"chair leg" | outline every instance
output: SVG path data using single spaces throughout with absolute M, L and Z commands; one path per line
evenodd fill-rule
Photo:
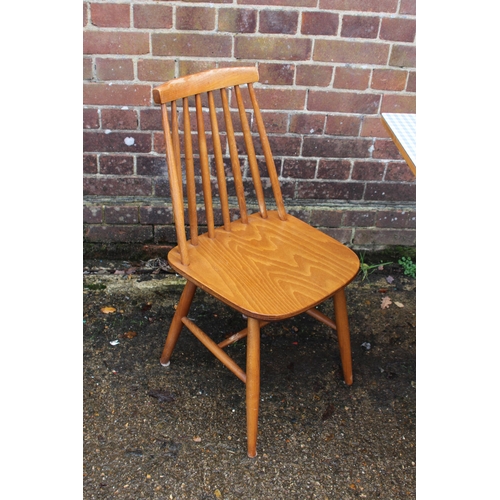
M 246 384 L 246 401 L 247 423 L 247 436 L 248 456 L 253 459 L 257 454 L 256 450 L 260 391 L 260 331 L 259 320 L 248 317 L 247 355 L 246 372 L 247 379 Z
M 347 385 L 352 385 L 353 381 L 352 366 L 352 360 L 348 319 L 346 302 L 344 288 L 338 290 L 333 297 L 335 317 L 337 328 L 337 333 L 344 379 Z
M 182 318 L 186 316 L 191 305 L 197 287 L 192 282 L 188 281 L 185 286 L 180 299 L 175 313 L 172 320 L 160 360 L 160 363 L 164 366 L 168 366 L 170 363 L 170 358 L 177 342 L 181 330 L 183 326 Z

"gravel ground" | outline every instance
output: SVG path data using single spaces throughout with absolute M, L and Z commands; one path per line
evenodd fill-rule
M 204 348 L 187 329 L 183 329 L 169 368 L 161 367 L 159 358 L 174 309 L 185 282 L 158 259 L 144 263 L 84 261 L 84 365 L 83 491 L 84 499 L 329 499 L 380 498 L 385 500 L 416 498 L 416 382 L 416 331 L 415 326 L 416 280 L 403 275 L 400 266 L 389 266 L 363 280 L 361 275 L 346 289 L 353 354 L 354 385 L 347 387 L 342 379 L 338 348 L 330 330 L 307 315 L 269 325 L 262 330 L 261 353 L 261 402 L 259 418 L 258 455 L 254 460 L 246 457 L 245 386 Z M 245 327 L 245 319 L 199 289 L 189 315 L 217 341 Z M 227 351 L 242 368 L 245 364 L 245 340 L 228 347 Z M 332 305 L 329 300 L 321 309 L 332 316 Z M 389 296 L 389 306 L 382 309 L 382 301 Z

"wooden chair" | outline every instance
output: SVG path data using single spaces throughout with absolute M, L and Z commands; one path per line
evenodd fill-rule
M 344 288 L 356 275 L 359 269 L 359 260 L 353 251 L 317 229 L 286 213 L 273 158 L 252 83 L 259 81 L 256 67 L 215 69 L 169 81 L 153 89 L 154 102 L 161 105 L 169 180 L 178 245 L 169 252 L 168 260 L 172 268 L 188 280 L 171 323 L 161 358 L 162 365 L 168 366 L 182 327 L 186 326 L 224 365 L 246 384 L 246 401 L 248 457 L 255 457 L 260 390 L 260 329 L 270 322 L 306 313 L 337 331 L 343 373 L 346 384 L 353 383 L 349 327 Z M 247 328 L 218 343 L 213 340 L 186 316 L 198 287 L 235 309 L 247 317 Z M 258 134 L 276 206 L 276 210 L 268 210 L 253 140 Z M 259 211 L 250 215 L 244 195 L 249 187 L 241 172 L 243 143 Z M 226 346 L 247 336 L 246 371 L 241 368 L 223 350 Z M 208 231 L 198 235 L 198 221 L 196 183 L 200 176 L 195 173 L 195 161 L 201 170 L 201 185 Z M 239 219 L 231 221 L 228 188 L 230 179 L 239 209 Z M 332 296 L 336 323 L 319 311 L 316 306 Z M 217 189 L 223 225 L 215 228 L 212 188 Z M 183 177 L 185 181 L 190 238 L 186 238 Z M 226 177 L 223 149 L 229 151 L 232 179 Z M 246 84 L 251 107 L 246 108 L 241 86 Z M 190 112 L 194 106 L 197 133 L 193 134 Z M 252 134 L 248 116 L 255 122 L 258 133 Z M 215 175 L 212 179 L 209 152 L 215 166 Z M 177 107 L 177 100 L 182 100 L 182 119 Z M 205 128 L 210 124 L 211 140 L 207 139 Z M 240 124 L 237 129 L 232 123 L 238 114 Z M 197 151 L 193 145 L 193 138 L 197 134 Z M 184 157 L 181 161 L 181 142 L 184 146 Z M 183 121 L 183 132 L 178 126 Z M 219 130 L 220 122 L 226 124 Z M 215 103 L 217 98 L 219 115 Z

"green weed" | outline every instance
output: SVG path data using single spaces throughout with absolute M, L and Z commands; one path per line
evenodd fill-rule
M 416 264 L 414 263 L 413 262 L 411 258 L 403 256 L 398 261 L 398 265 L 399 263 L 402 267 L 405 275 L 409 276 L 413 278 L 416 278 Z

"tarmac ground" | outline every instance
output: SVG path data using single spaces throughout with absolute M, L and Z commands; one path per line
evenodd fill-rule
M 249 459 L 246 453 L 245 386 L 184 328 L 167 369 L 159 364 L 159 359 L 167 331 L 184 283 L 160 258 L 146 262 L 84 261 L 83 298 L 83 394 L 84 420 L 83 495 L 85 499 L 340 499 L 416 499 L 416 280 L 403 274 L 400 265 L 389 265 L 365 277 L 359 275 L 346 289 L 352 344 L 354 383 L 350 388 L 343 381 L 337 344 L 329 328 L 306 315 L 264 326 L 261 337 L 261 393 L 257 458 Z M 242 316 L 198 289 L 189 315 L 205 332 L 210 333 L 217 342 L 247 326 Z M 245 339 L 226 348 L 239 365 L 245 367 Z M 330 300 L 319 309 L 333 317 Z

